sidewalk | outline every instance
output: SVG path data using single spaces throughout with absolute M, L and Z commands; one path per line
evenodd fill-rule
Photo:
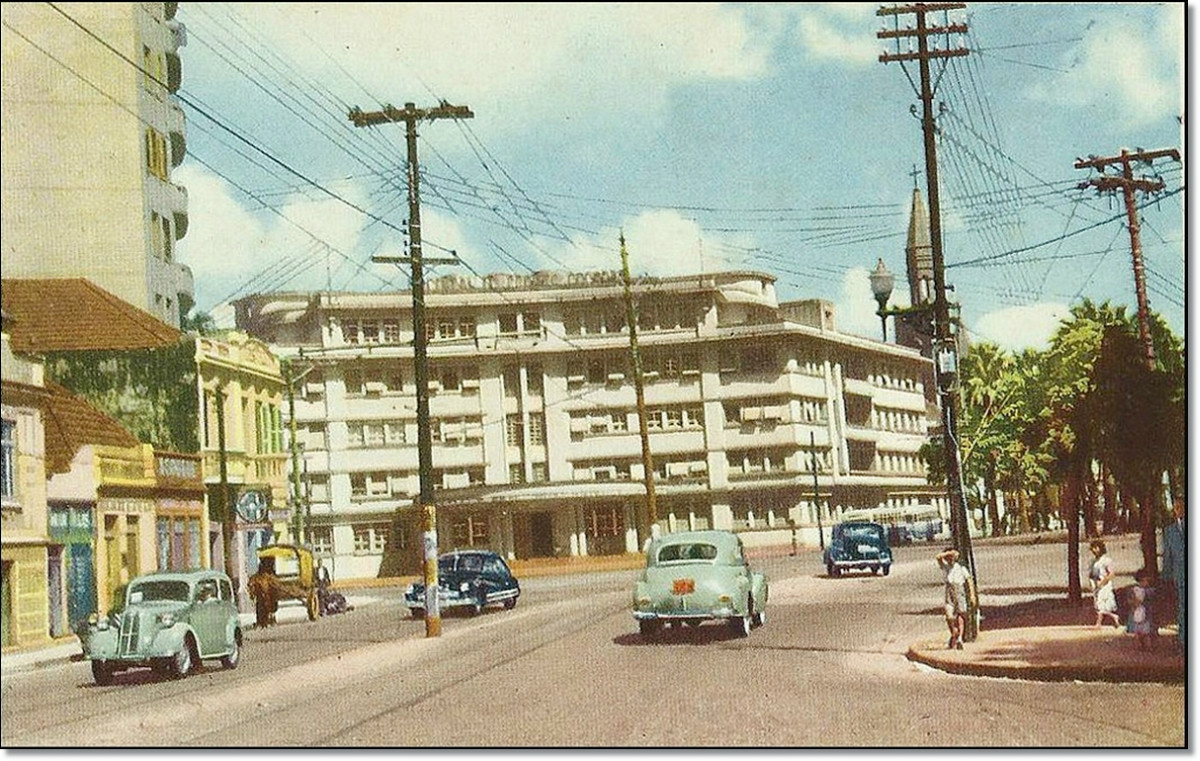
M 1035 626 L 981 631 L 976 642 L 965 643 L 962 650 L 947 649 L 946 635 L 939 634 L 911 645 L 907 654 L 909 659 L 946 672 L 963 675 L 999 677 L 1040 681 L 1170 682 L 1184 683 L 1186 672 L 1184 658 L 1177 652 L 1174 627 L 1160 629 L 1160 635 L 1153 650 L 1141 651 L 1130 634 L 1112 627 L 1097 629 L 1088 624 L 1071 626 Z

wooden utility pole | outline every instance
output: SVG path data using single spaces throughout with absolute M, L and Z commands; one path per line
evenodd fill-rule
M 1144 266 L 1140 241 L 1140 226 L 1136 205 L 1136 192 L 1153 193 L 1162 191 L 1165 186 L 1161 179 L 1134 178 L 1132 167 L 1134 162 L 1150 165 L 1157 158 L 1171 158 L 1177 162 L 1181 160 L 1178 151 L 1173 149 L 1146 151 L 1139 149 L 1132 154 L 1123 148 L 1119 156 L 1105 158 L 1092 156 L 1087 159 L 1077 159 L 1074 165 L 1077 169 L 1093 168 L 1102 172 L 1111 165 L 1120 165 L 1120 175 L 1102 175 L 1078 184 L 1080 189 L 1095 187 L 1099 193 L 1120 191 L 1123 196 L 1128 219 L 1137 303 L 1137 315 L 1140 337 L 1144 349 L 1146 362 L 1149 369 L 1154 370 L 1155 354 L 1150 329 L 1149 310 L 1144 278 Z
M 934 360 L 942 420 L 942 430 L 952 531 L 956 548 L 974 578 L 975 571 L 962 478 L 962 471 L 957 432 L 958 401 L 957 376 L 958 361 L 956 340 L 951 329 L 950 309 L 946 294 L 945 269 L 940 222 L 939 182 L 936 149 L 936 126 L 933 107 L 934 89 L 930 68 L 931 60 L 965 56 L 970 52 L 964 47 L 937 49 L 930 48 L 930 36 L 966 34 L 966 23 L 929 24 L 926 17 L 930 13 L 966 9 L 966 3 L 917 3 L 912 5 L 884 7 L 877 10 L 877 15 L 897 17 L 896 28 L 880 31 L 877 36 L 881 39 L 916 38 L 917 51 L 880 54 L 879 59 L 882 63 L 915 61 L 919 64 L 920 84 L 919 94 L 922 104 L 922 122 L 930 225 L 930 237 L 935 294 L 933 303 L 935 332 Z M 966 640 L 973 641 L 977 636 L 977 618 L 975 609 L 968 614 Z M 898 16 L 915 14 L 916 28 L 898 28 Z
M 1077 159 L 1074 166 L 1078 169 L 1089 168 L 1099 170 L 1102 174 L 1079 184 L 1080 189 L 1094 187 L 1100 193 L 1121 191 L 1125 204 L 1129 229 L 1137 305 L 1137 320 L 1147 369 L 1153 373 L 1156 363 L 1155 351 L 1151 334 L 1148 300 L 1144 279 L 1145 275 L 1140 238 L 1140 226 L 1136 203 L 1136 193 L 1158 193 L 1166 187 L 1161 179 L 1134 178 L 1132 165 L 1135 161 L 1149 166 L 1157 159 L 1167 157 L 1180 162 L 1180 154 L 1174 149 L 1147 151 L 1138 148 L 1133 154 L 1123 148 L 1119 156 L 1109 157 L 1091 156 L 1087 159 Z M 1159 501 L 1157 491 L 1153 489 L 1141 498 L 1143 505 L 1140 543 L 1145 568 L 1157 570 L 1157 517 Z M 1103 175 L 1104 169 L 1115 165 L 1119 167 L 1120 175 Z
M 654 465 L 650 446 L 644 392 L 644 382 L 637 339 L 637 313 L 632 296 L 631 280 L 625 239 L 622 231 L 619 239 L 627 323 L 629 328 L 631 359 L 634 378 L 646 496 L 646 508 L 647 524 L 643 530 L 639 519 L 639 548 L 643 547 L 646 540 L 655 536 L 658 519 L 656 503 Z
M 363 112 L 358 106 L 350 110 L 349 117 L 357 128 L 402 121 L 406 126 L 408 195 L 409 207 L 409 262 L 411 266 L 412 318 L 418 435 L 419 485 L 418 505 L 423 518 L 423 556 L 425 591 L 425 615 L 426 637 L 439 637 L 441 632 L 437 563 L 438 545 L 432 462 L 432 441 L 429 423 L 429 400 L 423 266 L 426 261 L 422 257 L 416 122 L 440 119 L 466 119 L 475 116 L 468 107 L 451 105 L 443 100 L 437 107 L 417 109 L 411 101 L 401 110 L 387 104 L 381 111 Z M 372 256 L 374 262 L 402 263 L 401 257 Z M 440 259 L 435 263 L 456 263 L 457 259 Z
M 238 572 L 237 558 L 234 553 L 236 542 L 235 520 L 236 512 L 230 496 L 228 474 L 225 420 L 226 408 L 224 390 L 218 386 L 215 391 L 215 400 L 217 415 L 218 461 L 220 506 L 219 511 L 221 524 L 225 571 L 234 586 L 235 595 L 239 602 L 239 610 L 241 596 L 240 592 L 242 581 Z

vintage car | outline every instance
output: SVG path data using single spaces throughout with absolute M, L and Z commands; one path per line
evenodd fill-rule
M 867 570 L 873 573 L 889 574 L 892 561 L 892 557 L 887 532 L 881 524 L 868 521 L 847 521 L 834 526 L 831 538 L 825 550 L 823 559 L 829 576 L 837 578 L 843 571 L 856 570 Z
M 697 626 L 708 619 L 725 621 L 737 637 L 748 636 L 752 627 L 765 624 L 765 608 L 768 597 L 768 580 L 764 574 L 752 571 L 747 562 L 740 538 L 730 531 L 710 530 L 674 533 L 653 539 L 647 547 L 645 569 L 636 583 L 633 595 L 633 614 L 643 637 L 652 638 L 658 634 L 665 623 Z
M 519 584 L 506 563 L 496 552 L 485 550 L 460 550 L 441 555 L 438 559 L 438 610 L 464 609 L 472 615 L 478 615 L 487 605 L 502 604 L 508 610 L 516 605 L 520 592 Z M 405 603 L 414 618 L 423 618 L 426 610 L 425 585 L 422 580 L 408 586 L 405 592 Z
M 149 667 L 158 673 L 183 678 L 204 659 L 218 659 L 226 669 L 236 668 L 241 658 L 242 630 L 230 580 L 223 572 L 212 570 L 186 572 L 156 572 L 137 577 L 127 587 L 122 609 L 103 618 L 94 614 L 88 625 L 85 654 L 89 661 L 96 684 L 109 684 L 117 672 L 137 667 Z

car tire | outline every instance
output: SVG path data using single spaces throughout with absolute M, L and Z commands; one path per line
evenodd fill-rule
M 662 622 L 655 620 L 639 620 L 639 632 L 644 639 L 653 639 L 658 635 L 662 628 Z
M 752 625 L 756 627 L 761 627 L 765 624 L 766 618 L 765 610 L 757 610 L 752 617 Z
M 839 578 L 841 574 L 841 569 L 837 565 L 831 564 L 829 570 L 829 575 L 833 578 Z
M 882 575 L 884 576 L 888 576 L 890 572 L 890 564 L 882 566 Z
M 181 679 L 187 676 L 193 668 L 194 656 L 194 648 L 193 641 L 190 636 L 185 639 L 183 644 L 179 651 L 170 659 L 170 672 L 171 676 L 177 679 Z
M 220 659 L 222 667 L 228 670 L 236 669 L 240 662 L 241 640 L 241 633 L 239 631 L 235 633 L 230 653 Z
M 503 604 L 505 609 L 511 610 L 515 607 L 517 603 L 517 597 L 513 597 L 505 600 Z
M 423 619 L 425 616 L 425 609 L 418 607 L 410 609 L 411 617 L 414 619 Z
M 871 567 L 871 571 L 873 575 L 878 575 L 880 571 L 880 566 L 876 565 L 872 566 Z
M 116 670 L 106 662 L 97 660 L 91 660 L 91 668 L 94 680 L 97 685 L 103 686 L 111 684 Z

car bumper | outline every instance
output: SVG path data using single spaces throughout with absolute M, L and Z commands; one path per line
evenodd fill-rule
M 667 622 L 674 621 L 689 621 L 726 619 L 738 617 L 742 615 L 731 607 L 723 607 L 712 609 L 698 609 L 665 611 L 645 610 L 633 610 L 634 619 L 640 621 L 655 620 Z
M 881 567 L 886 567 L 890 566 L 892 562 L 890 558 L 886 559 L 877 559 L 836 560 L 831 562 L 834 567 L 841 569 L 861 569 Z

